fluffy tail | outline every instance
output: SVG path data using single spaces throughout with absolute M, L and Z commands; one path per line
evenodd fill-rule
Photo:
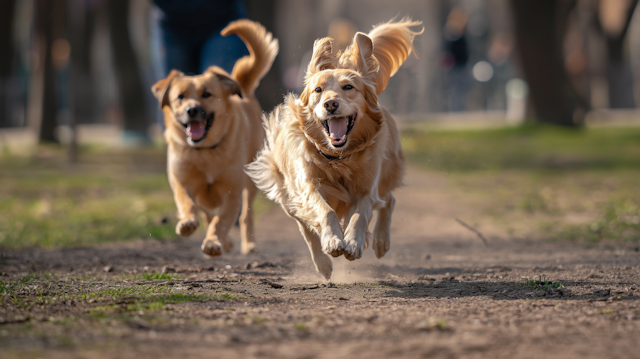
M 413 40 L 415 36 L 423 33 L 424 27 L 419 31 L 412 31 L 409 27 L 422 25 L 422 21 L 413 21 L 407 18 L 405 18 L 397 22 L 392 21 L 375 26 L 373 30 L 368 34 L 373 43 L 373 53 L 379 63 L 380 68 L 377 74 L 377 90 L 378 96 L 386 87 L 389 80 L 397 71 L 402 64 L 408 57 L 414 49 L 413 44 Z
M 269 199 L 279 202 L 281 187 L 279 183 L 283 182 L 274 157 L 273 148 L 277 136 L 279 131 L 278 120 L 281 116 L 282 106 L 278 106 L 273 112 L 268 115 L 263 115 L 262 119 L 265 132 L 265 138 L 263 148 L 258 154 L 253 162 L 245 166 L 245 173 L 253 180 L 257 187 L 266 194 Z
M 240 19 L 231 23 L 221 31 L 221 35 L 226 36 L 233 34 L 238 35 L 244 42 L 249 50 L 250 54 L 239 59 L 235 64 L 231 75 L 240 85 L 245 93 L 253 95 L 262 78 L 264 77 L 271 67 L 279 49 L 278 40 L 273 38 L 272 34 L 266 30 L 263 26 L 258 23 L 245 19 Z

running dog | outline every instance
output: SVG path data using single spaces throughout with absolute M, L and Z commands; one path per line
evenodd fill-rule
M 290 93 L 278 108 L 263 120 L 266 131 L 265 146 L 254 162 L 247 166 L 247 173 L 267 196 L 280 204 L 288 215 L 296 219 L 300 230 L 308 245 L 317 271 L 328 280 L 332 271 L 332 263 L 329 255 L 336 257 L 343 255 L 351 261 L 360 258 L 370 242 L 377 257 L 381 257 L 390 249 L 390 223 L 395 201 L 391 191 L 401 185 L 405 164 L 397 126 L 390 113 L 379 105 L 378 96 L 385 88 L 389 80 L 413 50 L 413 37 L 423 32 L 410 30 L 422 22 L 405 19 L 396 22 L 392 21 L 375 27 L 369 34 L 357 33 L 350 46 L 337 56 L 332 55 L 332 38 L 323 38 L 315 41 L 312 58 L 308 66 L 302 93 L 298 98 Z M 373 234 L 367 230 L 374 208 L 380 212 Z
M 204 212 L 208 225 L 206 235 L 201 247 L 204 253 L 210 256 L 217 256 L 232 249 L 232 244 L 227 234 L 240 213 L 241 252 L 246 255 L 254 250 L 252 202 L 258 190 L 244 172 L 244 166 L 253 160 L 260 149 L 264 139 L 264 132 L 261 122 L 261 108 L 254 94 L 256 87 L 269 70 L 278 52 L 278 41 L 259 24 L 248 20 L 239 20 L 231 23 L 221 31 L 223 37 L 234 33 L 244 41 L 250 53 L 236 62 L 231 74 L 214 65 L 199 76 L 186 76 L 175 69 L 151 88 L 163 111 L 166 129 L 164 135 L 168 148 L 168 177 L 178 211 L 177 235 L 187 236 L 193 233 L 199 225 L 198 211 Z

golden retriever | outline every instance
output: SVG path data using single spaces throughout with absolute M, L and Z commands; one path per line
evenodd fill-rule
M 244 166 L 253 160 L 263 144 L 264 132 L 261 122 L 261 107 L 253 94 L 260 81 L 269 70 L 278 52 L 278 41 L 259 24 L 248 20 L 239 20 L 231 23 L 221 31 L 222 35 L 237 34 L 246 44 L 250 54 L 238 60 L 230 74 L 215 66 L 210 67 L 202 75 L 186 76 L 175 69 L 151 88 L 163 111 L 166 129 L 164 135 L 168 148 L 168 177 L 178 211 L 177 235 L 188 236 L 199 227 L 198 211 L 204 211 L 208 225 L 206 236 L 201 247 L 204 253 L 210 256 L 217 256 L 233 247 L 227 233 L 235 222 L 241 209 L 240 221 L 241 237 L 241 251 L 244 255 L 254 250 L 253 217 L 251 206 L 257 190 L 255 186 L 244 172 Z
M 350 260 L 360 258 L 372 238 L 374 252 L 379 259 L 390 249 L 390 223 L 395 201 L 391 191 L 401 185 L 404 169 L 404 158 L 396 124 L 390 113 L 379 105 L 378 96 L 385 88 L 389 80 L 413 50 L 413 37 L 423 32 L 412 31 L 411 27 L 421 25 L 421 22 L 404 19 L 396 22 L 392 21 L 375 27 L 369 34 L 357 33 L 351 45 L 337 56 L 332 56 L 332 38 L 323 38 L 315 41 L 312 56 L 304 82 L 304 89 L 299 98 L 289 94 L 283 103 L 264 119 L 266 131 L 265 146 L 254 162 L 247 166 L 247 173 L 267 196 L 281 205 L 288 215 L 296 219 L 300 230 L 308 245 L 317 271 L 327 279 L 331 277 L 332 263 L 329 254 L 335 257 L 343 255 Z M 380 210 L 373 237 L 368 229 L 374 208 Z

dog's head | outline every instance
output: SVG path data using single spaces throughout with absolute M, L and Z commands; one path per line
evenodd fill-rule
M 314 44 L 313 56 L 307 70 L 304 89 L 300 96 L 300 100 L 293 105 L 296 109 L 301 125 L 307 136 L 322 151 L 342 155 L 360 150 L 372 141 L 381 128 L 382 113 L 378 103 L 375 79 L 378 63 L 373 53 L 373 44 L 370 38 L 362 33 L 357 33 L 351 45 L 344 51 L 335 64 L 332 52 L 332 39 L 328 38 L 319 39 Z
M 164 79 L 157 82 L 152 88 L 153 93 L 160 103 L 160 108 L 165 111 L 165 124 L 167 128 L 181 135 L 189 146 L 197 148 L 207 148 L 217 145 L 228 131 L 230 125 L 229 114 L 233 112 L 230 108 L 229 96 L 236 95 L 242 97 L 240 86 L 223 70 L 213 65 L 201 75 L 193 76 L 185 76 L 182 72 L 174 70 Z

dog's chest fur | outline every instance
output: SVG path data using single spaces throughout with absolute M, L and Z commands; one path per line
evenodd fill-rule
M 242 170 L 242 163 L 237 163 L 230 158 L 228 152 L 220 151 L 218 148 L 197 150 L 180 146 L 181 156 L 170 156 L 169 159 L 172 163 L 168 165 L 176 170 L 174 172 L 182 184 L 189 188 L 189 183 L 200 183 L 205 182 L 209 185 L 226 178 L 225 174 L 237 172 Z M 189 192 L 196 189 L 187 188 Z M 192 180 L 200 178 L 197 182 Z

